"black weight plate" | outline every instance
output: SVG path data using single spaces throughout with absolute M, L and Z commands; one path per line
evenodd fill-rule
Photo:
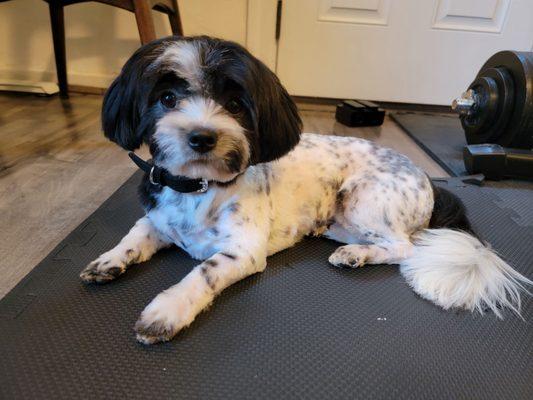
M 480 103 L 477 111 L 472 114 L 461 119 L 468 144 L 496 143 L 505 130 L 508 124 L 514 108 L 514 84 L 513 79 L 506 68 L 490 68 L 483 71 L 483 76 L 478 78 L 469 86 L 480 98 Z
M 472 89 L 476 95 L 476 111 L 470 115 L 465 116 L 462 120 L 468 142 L 474 142 L 485 143 L 495 135 L 491 128 L 494 124 L 494 120 L 498 114 L 499 104 L 499 87 L 496 81 L 490 77 L 483 76 L 475 79 L 468 89 Z
M 505 147 L 523 148 L 528 149 L 533 148 L 533 52 L 502 51 L 492 56 L 483 66 L 477 76 L 483 76 L 484 71 L 490 68 L 495 68 L 502 67 L 507 69 L 513 78 L 515 91 L 515 106 L 508 125 L 502 135 L 495 142 Z

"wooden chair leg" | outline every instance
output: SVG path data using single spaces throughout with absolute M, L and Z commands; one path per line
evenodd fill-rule
M 179 36 L 183 36 L 183 29 L 180 15 L 179 8 L 177 0 L 172 0 L 175 12 L 173 13 L 169 13 L 168 15 L 172 31 L 173 34 Z
M 134 11 L 141 41 L 143 45 L 152 41 L 156 39 L 155 29 L 151 13 L 151 6 L 149 0 L 133 0 L 134 7 Z
M 52 33 L 57 74 L 58 84 L 60 92 L 60 96 L 63 98 L 68 98 L 68 82 L 67 78 L 66 55 L 64 20 L 63 6 L 57 2 L 53 1 L 49 1 L 49 8 Z

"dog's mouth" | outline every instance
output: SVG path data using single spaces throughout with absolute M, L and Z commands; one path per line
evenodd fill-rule
M 187 161 L 178 166 L 167 168 L 177 175 L 185 176 L 192 179 L 201 178 L 222 182 L 227 182 L 232 180 L 246 169 L 243 160 L 239 156 L 228 154 L 229 155 L 218 156 L 214 154 L 200 154 L 189 157 Z

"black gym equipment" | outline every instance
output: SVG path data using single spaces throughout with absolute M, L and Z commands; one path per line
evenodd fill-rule
M 507 147 L 529 149 L 533 148 L 533 52 L 524 52 L 502 51 L 492 56 L 481 68 L 476 77 L 462 97 L 454 100 L 451 107 L 461 115 L 461 122 L 469 144 L 495 143 Z
M 477 145 L 470 145 L 465 147 L 463 153 L 464 160 L 467 171 L 473 174 L 482 173 L 487 179 L 498 180 L 508 177 L 523 178 L 533 178 L 533 152 L 522 149 L 511 149 L 505 148 L 497 144 L 479 144 Z
M 335 117 L 337 121 L 347 126 L 352 127 L 379 126 L 383 124 L 385 113 L 386 112 L 373 102 L 361 100 L 346 100 L 337 105 Z
M 469 146 L 464 150 L 465 165 L 469 173 L 484 173 L 489 179 L 501 179 L 505 177 L 533 178 L 533 112 L 533 52 L 502 51 L 492 56 L 482 67 L 466 92 L 452 102 L 452 109 L 460 114 L 461 123 Z M 501 147 L 488 146 L 474 147 L 470 145 L 495 144 Z

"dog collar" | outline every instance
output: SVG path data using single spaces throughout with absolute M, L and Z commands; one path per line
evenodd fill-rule
M 170 172 L 165 169 L 149 163 L 136 155 L 134 152 L 129 152 L 128 155 L 139 168 L 149 175 L 149 180 L 151 184 L 169 187 L 173 190 L 182 193 L 205 193 L 209 187 L 209 181 L 204 178 L 200 178 L 194 179 L 181 176 L 172 175 Z

